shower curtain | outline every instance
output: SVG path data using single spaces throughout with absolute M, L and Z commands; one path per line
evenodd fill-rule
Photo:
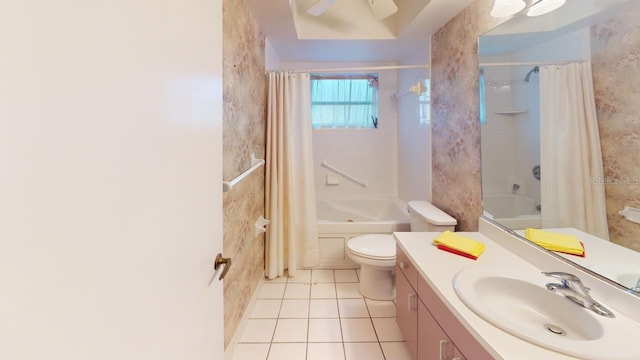
M 313 167 L 310 86 L 310 74 L 303 73 L 269 72 L 266 166 L 266 215 L 271 222 L 266 235 L 265 258 L 266 275 L 270 279 L 283 275 L 286 268 L 290 277 L 294 276 L 298 267 L 311 267 L 319 264 L 319 252 Z
M 541 67 L 540 74 L 541 167 L 542 227 L 573 227 L 604 239 L 609 240 L 604 188 L 602 158 L 596 112 L 591 67 L 589 62 Z

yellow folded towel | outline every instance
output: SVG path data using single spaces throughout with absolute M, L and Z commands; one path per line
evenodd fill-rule
M 572 235 L 551 233 L 540 229 L 527 228 L 525 231 L 525 237 L 529 240 L 546 249 L 580 256 L 584 256 L 584 248 L 582 244 L 576 236 Z
M 476 259 L 484 252 L 485 248 L 484 244 L 480 242 L 457 234 L 450 231 L 445 231 L 432 241 L 438 248 L 471 258 Z

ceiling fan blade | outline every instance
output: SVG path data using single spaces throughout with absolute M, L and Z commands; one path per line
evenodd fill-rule
M 369 3 L 376 17 L 380 20 L 382 20 L 394 14 L 398 11 L 398 7 L 393 0 L 368 0 Z
M 326 12 L 328 9 L 336 0 L 319 0 L 305 12 L 309 13 L 308 14 L 315 16 L 319 16 Z

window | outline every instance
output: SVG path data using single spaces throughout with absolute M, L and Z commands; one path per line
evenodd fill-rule
M 485 79 L 484 70 L 480 68 L 479 79 L 479 100 L 480 108 L 479 106 L 480 118 L 480 124 L 485 126 L 487 120 L 486 115 L 486 96 Z
M 419 125 L 424 126 L 428 126 L 430 123 L 430 104 L 431 92 L 430 79 L 424 79 L 420 81 L 422 87 L 418 102 L 419 104 Z
M 311 115 L 313 128 L 377 128 L 378 124 L 378 74 L 311 74 Z

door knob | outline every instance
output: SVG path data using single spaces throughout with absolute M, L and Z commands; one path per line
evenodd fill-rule
M 214 265 L 214 269 L 217 270 L 219 269 L 221 265 L 224 265 L 224 268 L 222 272 L 219 277 L 219 280 L 222 280 L 226 275 L 231 265 L 231 259 L 229 258 L 224 258 L 220 252 L 216 257 Z

